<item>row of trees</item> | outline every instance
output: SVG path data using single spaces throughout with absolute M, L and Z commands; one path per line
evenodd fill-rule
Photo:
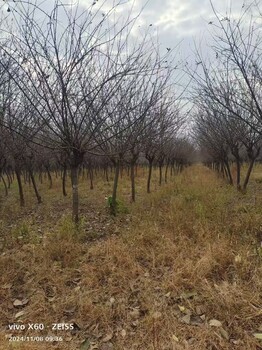
M 107 12 L 103 12 L 104 4 L 98 6 L 94 1 L 86 10 L 78 4 L 65 5 L 59 0 L 55 0 L 52 10 L 45 9 L 45 1 L 41 5 L 23 0 L 10 3 L 7 16 L 3 17 L 1 22 L 0 61 L 0 99 L 1 103 L 0 120 L 0 173 L 5 184 L 4 172 L 10 184 L 11 173 L 15 173 L 18 183 L 21 205 L 24 205 L 23 187 L 21 177 L 24 172 L 33 184 L 38 202 L 42 200 L 37 188 L 34 173 L 44 168 L 48 175 L 50 187 L 52 183 L 51 170 L 63 169 L 63 190 L 65 195 L 65 177 L 69 169 L 72 186 L 72 203 L 73 219 L 76 223 L 79 218 L 78 178 L 80 169 L 84 166 L 88 167 L 91 178 L 94 164 L 102 164 L 106 169 L 110 161 L 114 165 L 115 175 L 111 209 L 115 212 L 118 180 L 120 168 L 126 161 L 130 167 L 132 190 L 132 200 L 135 201 L 135 190 L 134 169 L 141 154 L 149 161 L 148 193 L 150 191 L 151 172 L 154 162 L 159 165 L 161 183 L 163 165 L 183 164 L 191 149 L 185 140 L 178 140 L 178 133 L 184 122 L 184 118 L 180 111 L 179 97 L 174 93 L 176 70 L 173 66 L 172 52 L 168 49 L 165 55 L 161 55 L 157 44 L 147 30 L 138 41 L 132 38 L 132 30 L 137 20 L 129 15 L 116 20 L 115 15 L 123 3 L 115 3 Z
M 258 4 L 255 2 L 248 6 L 243 4 L 241 8 L 242 14 L 237 19 L 231 11 L 221 18 L 212 4 L 215 20 L 208 25 L 213 29 L 213 36 L 214 42 L 210 49 L 211 55 L 208 62 L 199 51 L 197 55 L 197 67 L 192 77 L 196 84 L 196 88 L 194 92 L 194 102 L 195 110 L 194 117 L 195 123 L 194 134 L 207 163 L 212 164 L 227 177 L 230 184 L 236 183 L 237 188 L 246 190 L 253 166 L 260 153 L 262 142 L 262 60 L 261 10 Z M 241 165 L 243 161 L 247 161 L 249 165 L 241 185 Z M 233 178 L 230 165 L 232 161 L 236 164 L 236 179 Z

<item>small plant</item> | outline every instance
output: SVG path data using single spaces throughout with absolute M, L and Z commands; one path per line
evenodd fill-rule
M 111 196 L 107 197 L 106 196 L 107 203 L 110 208 L 113 207 L 113 197 Z M 117 207 L 119 204 L 119 203 L 117 200 L 115 202 Z
M 118 211 L 119 206 L 119 202 L 116 200 L 114 201 L 112 196 L 108 196 L 110 197 L 106 197 L 107 202 L 108 206 L 110 209 L 111 214 L 116 215 L 116 214 Z
M 23 244 L 32 243 L 37 243 L 39 240 L 36 234 L 33 232 L 32 231 L 28 222 L 22 222 L 22 223 L 18 225 L 12 230 L 12 234 L 15 240 Z
M 129 213 L 129 211 L 127 207 L 120 201 L 116 199 L 114 204 L 113 197 L 111 196 L 108 197 L 106 197 L 107 202 L 109 209 L 110 207 L 111 214 L 116 215 L 118 213 Z
M 29 228 L 27 224 L 23 222 L 23 223 L 20 224 L 22 225 L 17 226 L 15 230 L 14 229 L 14 233 L 17 237 L 18 238 L 26 239 L 29 235 Z
M 84 220 L 82 217 L 79 221 L 77 225 L 72 221 L 71 216 L 67 215 L 64 215 L 59 221 L 57 226 L 56 239 L 61 240 L 70 241 L 78 239 L 76 240 L 82 241 L 84 238 L 85 233 L 84 226 Z

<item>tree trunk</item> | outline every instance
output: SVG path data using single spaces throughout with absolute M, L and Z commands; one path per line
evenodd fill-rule
M 78 186 L 78 165 L 74 164 L 72 164 L 71 167 L 71 175 L 72 193 L 72 220 L 77 224 L 79 221 L 79 205 Z
M 167 183 L 167 178 L 168 172 L 169 162 L 167 162 L 165 172 L 165 183 Z
M 240 159 L 238 158 L 236 159 L 237 173 L 237 189 L 240 190 L 241 188 L 241 183 L 240 185 L 241 177 L 241 166 Z
M 20 169 L 16 168 L 15 171 L 16 176 L 18 184 L 19 192 L 20 201 L 20 205 L 22 208 L 25 204 L 24 196 L 23 191 L 22 183 L 21 178 L 21 174 Z
M 135 163 L 133 160 L 130 165 L 130 169 L 131 183 L 131 201 L 134 202 L 135 202 Z
M 10 175 L 8 171 L 6 173 L 7 177 L 8 187 L 8 189 L 10 189 L 12 181 L 12 177 Z
M 162 181 L 162 164 L 159 164 L 159 184 L 161 187 Z
M 243 191 L 247 191 L 246 190 L 250 177 L 255 161 L 255 158 L 252 158 L 249 164 L 249 165 L 245 179 L 243 185 Z
M 62 184 L 63 196 L 67 196 L 66 187 L 66 180 L 67 168 L 65 164 L 63 167 L 62 182 Z
M 6 182 L 3 175 L 1 175 L 2 180 L 4 185 L 5 191 L 5 196 L 8 196 L 8 189 L 6 183 Z
M 90 179 L 90 189 L 93 190 L 94 189 L 93 182 L 93 170 L 91 166 L 89 171 Z
M 225 161 L 225 167 L 229 182 L 230 185 L 233 185 L 233 180 L 230 168 L 228 161 Z
M 149 169 L 148 173 L 147 186 L 147 193 L 150 193 L 150 187 L 151 183 L 152 171 L 153 163 L 153 159 L 150 159 L 149 162 Z
M 35 180 L 32 169 L 29 169 L 29 175 L 32 181 L 33 186 L 37 200 L 39 204 L 42 203 L 41 197 L 38 191 Z
M 116 201 L 117 195 L 117 191 L 118 183 L 120 168 L 120 163 L 119 159 L 116 163 L 115 170 L 114 182 L 113 187 L 112 199 L 111 208 L 111 213 L 114 215 L 116 215 L 117 207 L 117 199 Z
M 52 183 L 52 179 L 51 174 L 49 168 L 50 167 L 46 167 L 48 177 L 49 183 L 49 189 L 51 189 L 53 184 Z

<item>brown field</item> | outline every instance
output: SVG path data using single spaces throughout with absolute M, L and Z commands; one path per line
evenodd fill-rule
M 262 349 L 262 343 L 253 334 L 262 332 L 262 250 L 260 243 L 262 236 L 262 168 L 257 166 L 254 171 L 247 194 L 239 193 L 203 165 L 194 165 L 159 187 L 155 170 L 151 195 L 146 194 L 146 170 L 139 169 L 137 179 L 137 203 L 130 204 L 130 184 L 127 175 L 120 179 L 119 197 L 121 202 L 120 212 L 116 218 L 109 215 L 105 197 L 111 194 L 112 182 L 108 183 L 100 176 L 95 177 L 94 190 L 90 190 L 87 180 L 81 179 L 80 193 L 81 221 L 77 230 L 70 220 L 70 187 L 67 198 L 63 198 L 60 179 L 54 179 L 54 187 L 49 191 L 47 180 L 39 187 L 44 203 L 37 205 L 31 188 L 26 191 L 26 207 L 21 210 L 18 204 L 17 187 L 14 183 L 8 197 L 4 197 L 4 190 L 0 188 L 1 197 L 0 202 L 1 251 L 0 262 L 1 279 L 0 288 L 1 316 L 0 349 L 7 350 L 12 349 L 31 350 L 35 349 L 86 350 L 171 350 L 190 349 L 197 350 L 234 349 L 249 350 Z M 10 336 L 62 336 L 63 342 L 27 341 L 9 341 Z M 42 323 L 46 326 L 44 330 L 10 331 L 7 324 Z M 74 323 L 75 330 L 51 330 L 52 323 Z M 13 306 L 15 299 L 21 300 L 23 305 Z

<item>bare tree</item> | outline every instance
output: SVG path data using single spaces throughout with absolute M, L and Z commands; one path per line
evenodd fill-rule
M 246 189 L 254 163 L 260 152 L 261 134 L 261 115 L 261 48 L 261 35 L 258 29 L 257 16 L 254 11 L 258 11 L 254 3 L 249 6 L 243 6 L 241 15 L 236 19 L 231 12 L 222 18 L 216 11 L 213 4 L 211 3 L 216 19 L 212 24 L 214 42 L 211 46 L 211 56 L 210 60 L 205 60 L 199 49 L 197 53 L 197 67 L 191 75 L 196 84 L 194 99 L 199 108 L 196 112 L 198 133 L 205 142 L 209 139 L 209 143 L 224 165 L 231 184 L 233 182 L 227 160 L 229 156 L 235 160 L 237 171 L 236 185 L 240 190 L 240 172 L 243 159 L 248 160 L 249 166 L 243 184 L 243 190 Z M 197 116 L 198 112 L 203 116 Z M 211 130 L 207 130 L 208 126 Z
M 145 39 L 134 45 L 129 45 L 128 40 L 130 31 L 134 22 L 129 15 L 123 22 L 112 24 L 109 20 L 116 7 L 121 5 L 121 1 L 102 16 L 99 10 L 95 11 L 92 4 L 90 9 L 84 10 L 78 5 L 65 5 L 60 1 L 56 0 L 53 9 L 47 12 L 41 6 L 25 1 L 12 4 L 10 11 L 14 19 L 15 25 L 11 33 L 9 28 L 4 28 L 9 39 L 2 44 L 1 50 L 9 59 L 11 64 L 7 66 L 0 63 L 23 94 L 33 109 L 37 120 L 47 132 L 39 132 L 38 137 L 47 148 L 62 150 L 67 154 L 69 167 L 71 171 L 72 193 L 72 209 L 74 222 L 78 222 L 78 170 L 83 161 L 86 152 L 92 152 L 97 148 L 96 135 L 105 131 L 103 125 L 107 122 L 108 116 L 105 110 L 113 97 L 117 94 L 124 79 L 133 75 L 138 77 L 144 57 L 148 59 L 151 55 L 145 54 Z M 63 23 L 59 20 L 64 17 Z

